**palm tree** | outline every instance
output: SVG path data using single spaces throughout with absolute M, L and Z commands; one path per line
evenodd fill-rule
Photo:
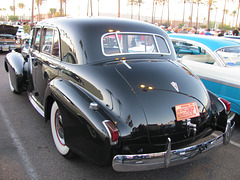
M 133 1 L 135 0 L 129 0 L 131 7 L 131 19 L 133 19 Z
M 192 27 L 192 23 L 193 11 L 193 3 L 195 3 L 194 0 L 191 0 L 191 13 L 190 17 L 189 21 L 190 19 L 189 23 L 189 27 Z
M 169 10 L 170 7 L 169 6 L 170 0 L 167 0 L 168 4 L 168 26 L 170 26 L 170 21 L 169 16 L 170 8 Z
M 215 28 L 217 15 L 218 7 L 215 7 L 216 13 L 215 14 L 215 18 L 213 28 L 214 26 Z
M 185 7 L 187 0 L 183 0 L 184 5 L 183 10 L 183 15 L 182 24 L 184 24 L 185 14 Z
M 237 29 L 238 20 L 239 14 L 240 4 L 240 0 L 239 0 L 237 12 L 237 16 L 236 20 L 235 29 Z
M 66 12 L 66 1 L 68 0 L 62 0 L 63 4 L 64 2 L 65 7 L 65 11 L 64 15 L 65 17 L 67 13 Z M 62 11 L 63 11 L 63 10 L 62 9 Z
M 6 11 L 6 8 L 0 8 L 0 11 Z
M 211 8 L 212 6 L 216 1 L 212 0 L 208 0 L 207 5 L 208 3 L 208 14 L 207 25 L 207 29 L 209 29 L 210 15 Z
M 6 11 L 6 8 L 0 8 L 0 11 Z
M 10 10 L 14 12 L 14 6 L 10 6 Z
M 53 16 L 56 12 L 56 8 L 50 8 L 49 10 L 49 14 L 50 14 L 52 18 Z
M 22 3 L 18 3 L 18 8 L 20 9 L 24 9 L 25 5 Z
M 18 7 L 21 9 L 22 9 L 26 6 L 22 3 L 18 3 Z
M 222 23 L 222 29 L 223 27 L 224 19 L 226 12 L 226 4 L 228 0 L 225 0 L 223 12 Z M 235 0 L 231 0 L 233 1 Z
M 60 17 L 64 16 L 63 15 L 63 14 L 62 11 L 63 13 L 62 4 L 63 0 L 59 0 L 60 2 Z
M 199 6 L 201 2 L 201 0 L 196 0 L 197 6 L 197 10 L 196 23 L 196 27 L 198 30 L 198 20 L 199 10 Z
M 91 15 L 89 16 L 93 16 L 92 2 L 92 0 L 88 0 L 87 9 L 87 17 L 89 14 L 89 5 L 90 7 Z
M 14 17 L 15 15 L 15 0 L 13 0 L 13 7 Z
M 38 8 L 38 21 L 40 21 L 40 7 L 42 4 L 42 0 L 35 0 L 36 3 Z
M 136 2 L 136 0 L 128 0 L 128 2 L 131 6 L 131 19 L 133 19 L 133 6 Z
M 120 17 L 120 0 L 118 0 L 118 17 Z
M 31 19 L 31 25 L 33 25 L 34 17 L 34 0 L 32 0 L 32 6 Z
M 133 6 L 136 5 L 138 6 L 138 19 L 140 19 L 140 9 L 142 2 L 142 0 L 128 0 L 128 1 L 131 6 L 131 19 L 133 19 Z M 157 0 L 153 0 L 155 1 Z
M 231 14 L 232 17 L 233 15 L 232 25 L 231 26 L 233 27 L 234 20 L 237 12 L 235 9 Z
M 100 12 L 99 5 L 99 0 L 98 1 L 98 17 L 100 14 L 99 10 Z
M 227 0 L 225 0 L 223 12 L 222 23 L 222 30 L 223 28 L 224 20 L 226 8 L 226 4 Z
M 155 6 L 156 4 L 154 3 L 158 3 L 154 0 L 153 0 L 153 4 L 152 13 L 152 23 L 154 23 L 155 19 Z
M 161 23 L 162 25 L 163 14 L 165 3 L 167 0 L 162 0 L 162 10 L 161 19 Z
M 155 21 L 156 5 L 157 5 L 157 4 L 162 2 L 162 0 L 153 0 L 153 4 L 152 13 L 152 23 L 156 22 Z
M 138 0 L 138 7 L 139 5 L 138 14 L 138 20 L 140 20 L 140 10 L 141 4 L 144 2 L 142 0 Z
M 225 13 L 226 17 L 227 17 L 227 16 L 229 12 L 228 8 L 227 10 L 226 8 Z M 225 17 L 225 25 L 226 23 L 226 19 Z

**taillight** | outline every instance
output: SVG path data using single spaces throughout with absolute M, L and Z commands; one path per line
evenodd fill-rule
M 228 101 L 222 98 L 219 98 L 224 105 L 225 105 L 225 110 L 226 108 L 227 113 L 229 113 L 231 108 L 231 103 Z
M 118 128 L 109 120 L 105 120 L 103 123 L 108 132 L 110 139 L 110 144 L 113 145 L 117 144 L 119 135 Z

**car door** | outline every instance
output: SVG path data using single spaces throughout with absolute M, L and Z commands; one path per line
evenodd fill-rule
M 43 104 L 44 96 L 47 85 L 50 80 L 57 76 L 58 76 L 58 66 L 60 62 L 59 43 L 59 34 L 58 30 L 51 27 L 44 27 L 42 28 L 36 28 L 35 31 L 35 35 L 34 37 L 35 39 L 33 43 L 32 50 L 30 54 L 31 59 L 32 73 L 33 87 L 34 85 L 33 96 L 34 94 L 36 100 L 42 105 Z

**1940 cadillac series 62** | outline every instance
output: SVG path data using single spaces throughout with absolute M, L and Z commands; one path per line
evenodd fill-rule
M 229 142 L 234 123 L 227 119 L 227 114 L 230 110 L 230 105 L 226 100 L 217 98 L 213 93 L 207 91 L 199 79 L 182 64 L 178 63 L 172 43 L 166 33 L 156 26 L 147 23 L 118 19 L 92 18 L 81 19 L 77 18 L 56 18 L 40 22 L 33 29 L 29 52 L 25 59 L 20 53 L 12 52 L 6 55 L 5 68 L 8 73 L 11 90 L 16 93 L 27 92 L 31 103 L 46 120 L 50 120 L 53 139 L 57 149 L 63 156 L 68 157 L 77 154 L 99 165 L 111 164 L 116 171 L 140 171 L 172 166 L 185 161 Z M 215 131 L 221 132 L 218 137 L 208 140 L 203 139 Z

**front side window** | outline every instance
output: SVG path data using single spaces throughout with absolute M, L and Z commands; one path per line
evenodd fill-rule
M 235 46 L 237 47 L 228 47 L 222 48 L 216 51 L 216 52 L 221 58 L 225 63 L 228 66 L 239 66 L 240 64 L 240 46 Z
M 44 53 L 58 57 L 59 57 L 59 34 L 57 30 L 49 28 L 45 28 L 43 32 L 43 36 L 42 51 Z
M 52 52 L 53 39 L 54 33 L 52 29 L 44 29 L 43 38 L 42 52 L 49 54 L 53 53 Z
M 111 34 L 106 34 L 102 39 L 102 45 L 103 53 L 106 55 L 127 54 L 135 54 L 139 53 L 150 54 L 170 54 L 170 52 L 169 48 L 165 39 L 157 35 L 150 34 L 146 34 L 126 33 L 109 33 Z
M 33 49 L 38 50 L 39 50 L 40 44 L 41 30 L 40 28 L 36 28 L 34 32 L 34 36 L 33 47 L 32 45 Z

